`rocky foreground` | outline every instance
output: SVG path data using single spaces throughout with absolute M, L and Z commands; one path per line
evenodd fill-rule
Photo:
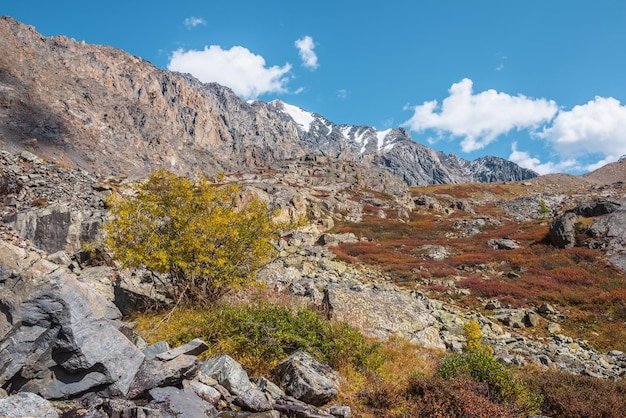
M 96 239 L 106 214 L 106 196 L 125 190 L 123 179 L 101 178 L 88 172 L 47 163 L 27 151 L 17 155 L 5 152 L 0 155 L 3 224 L 0 233 L 0 396 L 0 416 L 33 407 L 31 416 L 157 416 L 286 417 L 350 416 L 349 408 L 331 404 L 341 382 L 333 372 L 301 352 L 284 361 L 277 382 L 249 378 L 244 370 L 226 355 L 201 362 L 197 356 L 207 347 L 200 340 L 172 349 L 162 342 L 148 347 L 121 318 L 145 300 L 166 303 L 150 285 L 140 282 L 141 272 L 120 271 L 112 264 L 90 265 L 82 255 L 84 243 Z M 360 240 L 353 234 L 329 233 L 335 219 L 359 221 L 366 207 L 376 207 L 381 217 L 390 213 L 402 219 L 419 206 L 444 211 L 452 210 L 430 196 L 412 198 L 405 186 L 386 173 L 365 170 L 358 164 L 315 157 L 284 162 L 271 167 L 232 174 L 228 179 L 245 184 L 242 201 L 251 195 L 265 200 L 276 210 L 278 220 L 296 219 L 306 213 L 316 220 L 304 228 L 286 233 L 277 244 L 280 256 L 261 272 L 258 278 L 276 291 L 283 291 L 319 306 L 327 315 L 359 325 L 366 334 L 380 338 L 397 336 L 433 350 L 460 351 L 464 343 L 463 326 L 470 318 L 479 321 L 486 343 L 493 347 L 496 357 L 505 364 L 529 364 L 600 378 L 623 378 L 626 374 L 626 355 L 618 350 L 600 354 L 587 343 L 560 333 L 561 313 L 548 304 L 526 309 L 502 306 L 496 301 L 486 302 L 485 313 L 477 313 L 434 299 L 419 291 L 402 289 L 377 270 L 343 263 L 330 250 L 335 244 Z M 592 217 L 598 226 L 624 215 L 623 205 L 607 195 L 614 203 L 580 204 L 556 217 L 553 230 L 569 245 L 575 237 L 568 233 L 578 219 Z M 616 222 L 610 233 L 598 227 L 595 244 L 605 243 L 614 254 L 623 255 L 623 234 L 614 234 Z M 511 216 L 529 216 L 527 202 L 507 206 Z M 523 329 L 541 327 L 548 331 L 548 337 L 531 338 L 522 334 Z M 517 245 L 513 240 L 501 239 L 489 243 L 505 252 Z M 445 257 L 445 246 L 429 246 L 429 258 Z M 454 210 L 473 212 L 468 202 L 452 202 Z M 479 219 L 461 223 L 461 228 L 481 228 Z M 566 198 L 555 194 L 545 196 L 550 204 Z M 382 192 L 392 190 L 393 197 Z
M 65 416 L 98 417 L 263 417 L 297 416 L 318 417 L 350 417 L 350 408 L 334 405 L 321 410 L 315 407 L 328 403 L 337 393 L 338 379 L 329 367 L 317 362 L 304 352 L 296 352 L 279 365 L 277 371 L 282 388 L 264 378 L 252 381 L 238 363 L 226 355 L 200 362 L 197 356 L 208 348 L 203 341 L 194 340 L 183 346 L 171 349 L 164 341 L 148 346 L 121 320 L 122 314 L 113 303 L 97 293 L 74 274 L 34 252 L 0 241 L 0 262 L 2 297 L 0 357 L 0 416 L 19 416 L 58 417 L 60 408 Z M 69 400 L 75 401 L 53 407 L 48 400 Z

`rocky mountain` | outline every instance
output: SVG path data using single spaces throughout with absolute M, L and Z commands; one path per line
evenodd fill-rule
M 309 112 L 276 99 L 268 105 L 277 111 L 288 116 L 297 125 L 300 137 L 310 148 L 327 155 L 342 159 L 365 161 L 384 168 L 400 177 L 409 185 L 426 184 L 440 184 L 470 182 L 514 181 L 530 179 L 538 176 L 535 172 L 522 168 L 511 162 L 497 157 L 489 156 L 469 161 L 452 154 L 437 152 L 421 144 L 414 142 L 407 131 L 401 128 L 380 131 L 375 128 L 366 126 L 336 125 L 318 114 Z
M 201 83 L 190 75 L 161 70 L 145 60 L 108 46 L 90 45 L 61 36 L 43 37 L 34 28 L 3 16 L 0 21 L 0 145 L 5 149 L 17 153 L 27 150 L 47 160 L 82 168 L 104 175 L 121 174 L 139 177 L 154 169 L 162 167 L 184 174 L 202 172 L 206 174 L 267 165 L 273 162 L 313 154 L 360 162 L 383 168 L 399 176 L 409 185 L 437 183 L 483 182 L 525 180 L 537 174 L 500 158 L 486 157 L 471 162 L 458 157 L 438 152 L 413 141 L 405 129 L 377 130 L 373 127 L 337 125 L 321 116 L 282 102 L 243 101 L 228 88 L 212 83 Z

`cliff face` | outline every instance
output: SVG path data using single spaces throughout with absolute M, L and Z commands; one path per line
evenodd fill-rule
M 160 70 L 148 62 L 111 47 L 88 45 L 62 37 L 43 38 L 32 28 L 7 18 L 0 20 L 0 47 L 3 53 L 0 59 L 0 115 L 3 146 L 14 150 L 28 147 L 43 157 L 76 164 L 106 174 L 120 173 L 142 175 L 154 168 L 164 166 L 177 171 L 192 172 L 200 170 L 209 172 L 232 168 L 238 164 L 250 165 L 303 152 L 300 147 L 284 145 L 296 143 L 294 127 L 243 102 L 229 90 L 217 85 L 205 85 L 182 75 Z M 274 155 L 259 155 L 271 147 Z M 232 113 L 237 114 L 235 127 L 232 122 Z M 263 141 L 257 140 L 262 131 Z
M 515 180 L 510 174 L 516 170 L 525 178 L 535 177 L 534 173 L 505 160 L 506 168 L 487 177 L 475 175 L 468 161 L 438 153 L 412 141 L 408 133 L 400 128 L 381 132 L 371 127 L 339 126 L 313 113 L 311 126 L 301 126 L 285 108 L 295 108 L 281 102 L 244 102 L 228 88 L 215 84 L 204 84 L 189 75 L 160 70 L 145 60 L 108 46 L 90 45 L 60 36 L 45 38 L 32 28 L 7 17 L 1 17 L 0 25 L 0 146 L 12 152 L 28 150 L 43 158 L 88 169 L 104 175 L 121 174 L 140 177 L 161 166 L 183 174 L 201 172 L 207 174 L 265 165 L 275 161 L 315 154 L 378 165 L 399 176 L 409 184 Z

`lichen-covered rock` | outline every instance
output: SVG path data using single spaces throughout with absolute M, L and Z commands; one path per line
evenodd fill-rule
M 221 385 L 235 395 L 241 395 L 253 388 L 253 386 L 246 372 L 239 363 L 227 355 L 222 355 L 208 360 L 200 365 L 199 375 L 209 377 L 215 379 Z
M 572 212 L 568 212 L 555 218 L 550 225 L 549 233 L 552 244 L 561 248 L 572 248 L 576 243 L 576 239 L 575 224 L 579 216 Z
M 605 250 L 608 253 L 610 261 L 626 272 L 626 208 L 623 204 L 618 211 L 596 218 L 593 224 L 589 229 L 594 241 L 594 245 Z
M 239 394 L 234 400 L 234 404 L 239 406 L 248 411 L 255 412 L 260 412 L 267 411 L 272 409 L 272 403 L 264 393 L 259 388 L 254 387 L 244 392 Z
M 312 405 L 319 406 L 325 404 L 338 394 L 338 379 L 334 372 L 329 366 L 319 362 L 314 359 L 308 354 L 302 351 L 297 351 L 291 355 L 277 366 L 277 372 L 279 375 L 281 385 L 287 394 L 301 401 Z
M 166 361 L 172 360 L 179 356 L 184 355 L 193 356 L 197 356 L 202 353 L 208 349 L 208 347 L 206 343 L 200 339 L 197 338 L 185 344 L 175 348 L 157 354 L 156 356 L 159 360 Z
M 329 283 L 326 289 L 336 318 L 347 321 L 356 318 L 369 324 L 364 333 L 375 337 L 386 338 L 395 335 L 426 347 L 445 350 L 445 346 L 439 335 L 439 327 L 436 320 L 429 312 L 423 301 L 408 292 L 400 290 L 394 286 L 386 284 L 351 285 L 344 283 Z
M 194 376 L 198 367 L 198 357 L 182 354 L 168 361 L 150 360 L 145 361 L 138 371 L 127 395 L 131 399 L 142 397 L 151 389 L 158 387 L 180 385 L 184 379 L 190 378 Z
M 149 345 L 142 349 L 142 351 L 145 357 L 145 361 L 152 360 L 159 354 L 170 350 L 170 347 L 168 343 L 164 341 L 159 341 L 155 343 L 150 345 Z
M 183 387 L 191 390 L 202 399 L 210 403 L 215 406 L 217 405 L 221 398 L 221 394 L 218 390 L 213 387 L 197 381 L 193 380 L 184 380 L 183 383 Z
M 502 238 L 504 239 L 492 239 L 488 240 L 487 244 L 493 248 L 496 249 L 507 250 L 511 250 L 520 248 L 520 245 L 518 241 Z
M 55 408 L 50 402 L 35 394 L 27 392 L 22 392 L 0 400 L 0 417 L 7 418 L 35 417 L 40 418 L 59 418 Z
M 165 387 L 151 389 L 149 393 L 152 400 L 147 404 L 147 408 L 152 408 L 161 411 L 164 417 L 180 418 L 199 417 L 213 418 L 218 416 L 218 412 L 213 405 L 203 400 L 192 391 L 194 390 L 186 389 L 181 390 L 175 387 Z

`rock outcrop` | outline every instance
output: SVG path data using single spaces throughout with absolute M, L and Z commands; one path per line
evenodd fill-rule
M 626 200 L 616 201 L 601 199 L 583 201 L 573 208 L 557 216 L 550 225 L 550 237 L 553 244 L 558 247 L 567 248 L 577 246 L 584 246 L 601 249 L 607 253 L 611 262 L 626 272 Z
M 48 399 L 65 399 L 75 397 L 89 391 L 106 391 L 114 395 L 126 395 L 144 356 L 120 331 L 122 324 L 114 322 L 122 316 L 116 307 L 79 281 L 70 273 L 36 254 L 30 253 L 0 240 L 0 304 L 1 308 L 0 325 L 0 385 L 11 391 L 26 391 L 38 394 Z
M 27 151 L 17 155 L 4 151 L 0 151 L 0 170 L 6 186 L 0 190 L 0 215 L 4 223 L 14 229 L 24 238 L 28 239 L 39 248 L 50 254 L 61 251 L 71 255 L 81 250 L 83 244 L 92 242 L 100 238 L 102 233 L 100 227 L 106 216 L 106 212 L 104 200 L 111 194 L 112 187 L 94 175 L 80 169 L 71 169 L 44 162 Z
M 40 252 L 25 250 L 0 239 L 0 416 L 32 416 L 55 418 L 60 413 L 48 400 L 64 400 L 64 414 L 73 412 L 92 417 L 128 416 L 174 417 L 258 417 L 279 418 L 281 410 L 291 417 L 296 410 L 300 416 L 321 417 L 350 417 L 349 408 L 338 405 L 325 411 L 316 407 L 331 401 L 338 390 L 335 382 L 330 390 L 320 385 L 322 378 L 313 374 L 322 369 L 329 376 L 335 373 L 326 366 L 314 361 L 304 353 L 298 353 L 300 360 L 307 359 L 308 369 L 295 371 L 288 367 L 279 375 L 290 395 L 269 381 L 260 379 L 264 384 L 254 384 L 240 365 L 229 356 L 221 356 L 202 362 L 197 358 L 209 347 L 202 341 L 197 339 L 173 349 L 163 342 L 144 347 L 143 353 L 130 339 L 136 339 L 129 326 L 120 320 L 120 312 L 112 303 L 78 280 L 71 272 L 45 259 Z M 285 364 L 293 364 L 294 359 L 287 359 Z

